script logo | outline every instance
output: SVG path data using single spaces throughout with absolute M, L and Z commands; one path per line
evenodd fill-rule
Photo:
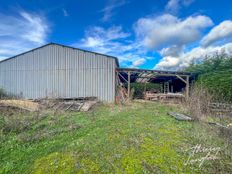
M 185 165 L 187 165 L 197 163 L 199 162 L 199 167 L 201 167 L 206 160 L 216 160 L 221 159 L 218 157 L 218 153 L 222 150 L 221 149 L 220 147 L 212 147 L 206 148 L 208 147 L 204 147 L 200 144 L 197 144 L 197 145 L 189 149 L 190 153 L 190 154 L 187 160 L 184 164 Z

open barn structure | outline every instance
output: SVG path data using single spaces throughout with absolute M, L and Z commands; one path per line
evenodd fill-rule
M 116 98 L 118 86 L 122 83 L 127 91 L 127 95 L 129 98 L 131 88 L 130 86 L 131 82 L 146 83 L 159 83 L 168 84 L 168 91 L 177 92 L 184 87 L 186 90 L 186 97 L 189 97 L 189 87 L 191 74 L 184 72 L 177 72 L 165 71 L 119 68 L 118 59 L 115 57 L 85 50 L 54 43 L 50 43 L 45 45 L 7 59 L 0 61 L 0 88 L 4 89 L 9 94 L 20 98 L 29 99 L 52 98 L 74 98 L 97 97 L 99 100 L 107 102 L 114 102 Z
M 175 93 L 180 92 L 184 89 L 186 99 L 187 98 L 189 98 L 190 88 L 190 81 L 192 81 L 193 74 L 192 73 L 177 71 L 171 71 L 151 70 L 142 69 L 122 68 L 117 68 L 116 71 L 117 75 L 120 79 L 120 81 L 127 85 L 127 92 L 128 96 L 130 96 L 131 86 L 130 88 L 131 83 L 145 83 L 143 84 L 150 83 L 157 83 L 162 85 L 161 87 L 162 93 Z

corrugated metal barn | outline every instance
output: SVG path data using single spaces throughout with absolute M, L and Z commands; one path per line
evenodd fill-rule
M 0 63 L 0 88 L 6 89 L 7 93 L 28 99 L 49 98 L 67 98 L 90 97 L 96 97 L 103 101 L 110 102 L 114 102 L 115 98 L 116 85 L 115 78 L 115 70 L 118 66 L 118 62 L 117 58 L 105 55 L 69 47 L 58 44 L 51 43 L 27 52 L 2 61 Z

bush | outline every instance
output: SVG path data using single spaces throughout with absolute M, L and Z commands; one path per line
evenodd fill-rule
M 0 99 L 8 97 L 7 96 L 7 95 L 4 89 L 0 88 Z
M 232 56 L 230 56 L 223 54 L 217 54 L 215 55 L 210 57 L 206 57 L 200 64 L 193 64 L 189 66 L 186 70 L 187 71 L 194 73 L 197 75 L 196 80 L 196 84 L 200 85 L 207 89 L 210 93 L 214 94 L 214 99 L 218 101 L 222 101 L 232 102 L 232 75 L 231 77 L 232 69 Z
M 160 84 L 150 83 L 145 84 L 141 83 L 131 83 L 131 88 L 134 89 L 134 98 L 143 98 L 143 93 L 144 91 L 155 90 L 160 91 L 161 87 Z

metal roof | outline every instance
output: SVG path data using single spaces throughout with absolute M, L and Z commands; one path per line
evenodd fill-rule
M 12 57 L 8 58 L 5 59 L 0 61 L 0 63 L 7 61 L 16 57 L 27 53 L 32 52 L 38 49 L 51 45 L 56 45 L 64 47 L 78 50 L 91 53 L 100 55 L 107 56 L 107 57 L 115 59 L 117 65 L 119 68 L 119 62 L 117 57 L 112 56 L 108 55 L 95 52 L 82 49 L 69 46 L 68 46 L 61 44 L 51 42 L 51 43 L 46 44 L 44 45 L 30 50 L 19 54 Z

